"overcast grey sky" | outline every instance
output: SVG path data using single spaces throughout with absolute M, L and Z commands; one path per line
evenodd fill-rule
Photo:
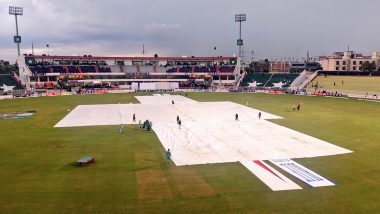
M 369 54 L 373 51 L 380 51 L 380 0 L 107 0 L 0 0 L 0 59 L 13 60 L 17 53 L 13 38 L 15 34 L 15 18 L 8 14 L 8 5 L 22 6 L 25 14 L 19 18 L 19 31 L 22 38 L 21 53 L 30 53 L 33 41 L 36 54 L 47 53 L 46 44 L 50 44 L 50 55 L 81 55 L 85 54 L 100 55 L 135 55 L 141 52 L 143 42 L 150 55 L 156 53 L 167 56 L 185 55 L 189 56 L 230 55 L 237 53 L 238 24 L 234 22 L 234 13 L 247 13 L 247 22 L 243 23 L 243 31 L 244 47 L 247 57 L 251 57 L 251 51 L 255 50 L 255 58 L 303 57 L 308 49 L 312 56 L 329 54 L 334 51 L 346 50 L 349 44 L 352 50 Z M 216 46 L 217 50 L 212 49 Z

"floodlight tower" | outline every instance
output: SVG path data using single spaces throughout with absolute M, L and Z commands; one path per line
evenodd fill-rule
M 239 57 L 242 58 L 242 51 L 243 41 L 241 37 L 241 30 L 242 22 L 245 22 L 246 20 L 246 14 L 235 14 L 235 22 L 239 22 L 239 39 L 237 40 L 237 44 L 239 48 Z
M 19 16 L 23 15 L 23 7 L 21 7 L 9 6 L 9 14 L 15 16 L 16 28 L 16 36 L 14 36 L 14 43 L 16 43 L 17 44 L 18 56 L 20 56 L 20 50 L 21 36 L 19 36 L 18 31 L 18 23 L 17 18 L 18 14 Z

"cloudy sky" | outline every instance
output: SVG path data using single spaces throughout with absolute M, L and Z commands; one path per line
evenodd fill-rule
M 312 56 L 329 54 L 334 51 L 346 50 L 348 45 L 353 50 L 367 54 L 373 51 L 380 51 L 380 0 L 0 0 L 0 59 L 13 60 L 17 53 L 13 38 L 15 34 L 15 18 L 8 14 L 8 5 L 22 6 L 25 14 L 19 18 L 19 31 L 22 38 L 21 53 L 31 53 L 32 41 L 35 48 L 35 54 L 47 53 L 46 44 L 50 44 L 50 55 L 116 55 L 123 56 L 140 54 L 143 44 L 150 55 L 156 53 L 167 56 L 188 55 L 204 56 L 209 55 L 231 55 L 237 53 L 236 40 L 238 36 L 238 24 L 234 22 L 234 13 L 247 13 L 247 22 L 243 23 L 243 35 L 246 57 L 251 58 L 252 49 L 258 58 L 304 57 L 308 49 Z M 212 49 L 216 46 L 217 50 Z

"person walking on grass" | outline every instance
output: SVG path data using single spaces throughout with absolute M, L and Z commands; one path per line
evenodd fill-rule
M 119 131 L 120 134 L 122 134 L 124 130 L 124 125 L 122 124 L 120 124 Z
M 142 127 L 141 120 L 139 120 L 139 129 L 143 128 Z
M 166 152 L 166 157 L 168 161 L 169 165 L 171 165 L 171 157 L 172 157 L 170 149 L 169 148 Z

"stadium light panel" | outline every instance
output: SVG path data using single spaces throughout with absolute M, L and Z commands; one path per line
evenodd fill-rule
M 12 15 L 23 15 L 23 7 L 21 7 L 9 6 L 9 14 Z
M 239 22 L 246 21 L 246 14 L 236 14 L 235 17 L 235 22 Z

